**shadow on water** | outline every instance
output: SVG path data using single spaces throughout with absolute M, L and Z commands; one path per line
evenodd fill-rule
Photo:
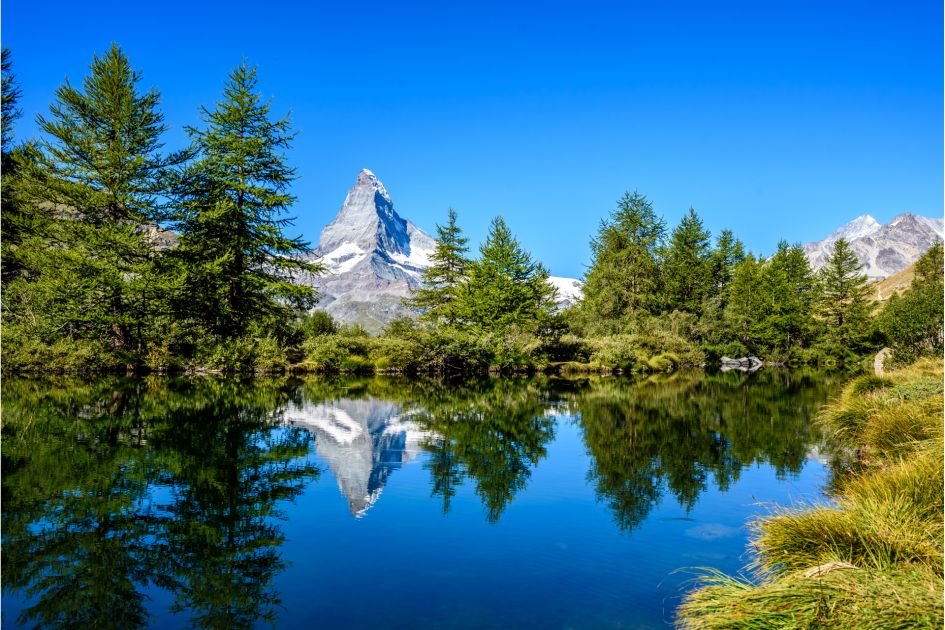
M 643 380 L 587 378 L 484 379 L 459 382 L 395 379 L 118 379 L 6 379 L 3 384 L 2 449 L 2 586 L 25 601 L 16 622 L 22 625 L 135 628 L 149 623 L 148 596 L 155 588 L 170 594 L 170 611 L 201 627 L 249 627 L 261 621 L 275 621 L 283 607 L 274 579 L 286 568 L 280 519 L 292 515 L 289 506 L 320 473 L 316 459 L 330 470 L 353 515 L 361 518 L 377 502 L 391 474 L 408 461 L 420 457 L 432 497 L 447 515 L 458 490 L 468 484 L 482 505 L 485 521 L 495 525 L 547 456 L 559 422 L 573 422 L 580 429 L 590 462 L 587 480 L 622 532 L 638 527 L 667 492 L 689 511 L 712 483 L 724 491 L 750 464 L 768 463 L 783 477 L 797 473 L 819 439 L 808 420 L 834 384 L 821 373 L 763 370 L 754 375 L 685 373 Z

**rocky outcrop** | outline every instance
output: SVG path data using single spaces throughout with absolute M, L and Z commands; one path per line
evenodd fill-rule
M 804 246 L 805 252 L 813 267 L 819 269 L 826 265 L 836 240 L 842 237 L 849 241 L 863 268 L 863 272 L 872 280 L 882 279 L 901 271 L 914 262 L 934 244 L 945 239 L 945 226 L 942 218 L 932 218 L 906 213 L 897 216 L 888 224 L 882 225 L 869 215 L 862 216 L 841 227 L 824 240 Z
M 322 230 L 318 245 L 309 258 L 323 262 L 328 274 L 307 280 L 321 293 L 319 307 L 329 312 L 340 322 L 361 324 L 374 333 L 379 331 L 385 324 L 408 311 L 401 301 L 421 284 L 420 278 L 435 247 L 435 240 L 410 222 L 399 216 L 385 187 L 370 170 L 364 169 L 358 175 L 335 219 Z

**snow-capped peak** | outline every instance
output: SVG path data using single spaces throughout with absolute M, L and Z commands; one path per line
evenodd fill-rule
M 833 242 L 840 238 L 845 238 L 847 241 L 866 236 L 880 229 L 882 226 L 875 218 L 868 214 L 860 216 L 839 228 L 828 237 L 829 241 Z

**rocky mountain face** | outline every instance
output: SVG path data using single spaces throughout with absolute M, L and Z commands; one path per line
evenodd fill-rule
M 318 245 L 309 258 L 323 262 L 329 273 L 307 280 L 322 294 L 318 308 L 325 309 L 339 322 L 360 324 L 372 332 L 379 332 L 390 320 L 410 312 L 401 302 L 412 290 L 420 286 L 423 271 L 429 266 L 429 258 L 435 248 L 435 240 L 408 220 L 403 219 L 394 209 L 393 203 L 385 187 L 371 171 L 364 169 L 358 175 L 337 216 L 321 233 Z M 552 277 L 548 281 L 558 289 L 559 306 L 564 307 L 580 299 L 581 282 L 573 279 Z
M 306 429 L 315 436 L 315 450 L 327 463 L 354 517 L 362 517 L 379 498 L 391 473 L 416 457 L 422 452 L 421 442 L 429 436 L 420 430 L 399 405 L 391 402 L 369 398 L 364 400 L 342 399 L 315 404 L 309 403 L 292 406 L 286 411 L 284 418 L 286 423 Z
M 408 312 L 401 302 L 413 289 L 420 286 L 420 278 L 435 247 L 434 239 L 414 225 L 397 214 L 387 190 L 371 171 L 364 169 L 358 174 L 354 187 L 350 189 L 337 217 L 322 231 L 318 245 L 310 257 L 321 261 L 329 271 L 326 275 L 312 279 L 312 283 L 321 295 L 319 307 L 329 312 L 336 320 L 347 323 L 359 323 L 372 332 L 377 332 L 389 321 Z
M 942 218 L 931 218 L 906 213 L 896 216 L 888 225 L 881 224 L 869 215 L 861 216 L 843 226 L 821 241 L 805 245 L 804 250 L 814 269 L 819 269 L 826 265 L 835 242 L 841 237 L 849 241 L 863 267 L 863 272 L 872 280 L 882 279 L 901 271 L 914 262 L 934 244 L 945 239 L 945 226 Z

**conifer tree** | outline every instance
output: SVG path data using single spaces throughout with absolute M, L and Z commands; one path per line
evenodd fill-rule
M 628 318 L 642 311 L 655 310 L 658 303 L 659 275 L 658 251 L 665 233 L 665 223 L 654 211 L 646 197 L 635 191 L 624 195 L 608 218 L 602 221 L 597 234 L 591 241 L 592 263 L 586 275 L 582 308 L 585 317 L 597 326 L 618 331 L 625 326 Z
M 663 276 L 664 298 L 668 310 L 679 310 L 697 314 L 701 311 L 703 299 L 711 290 L 710 241 L 710 233 L 704 229 L 703 223 L 691 207 L 688 212 L 673 231 L 663 257 Z
M 709 264 L 711 272 L 713 294 L 723 298 L 723 307 L 728 285 L 732 280 L 735 267 L 745 259 L 745 253 L 743 244 L 730 229 L 723 229 L 716 239 L 715 246 L 711 252 Z
M 869 293 L 868 279 L 862 272 L 862 267 L 850 245 L 845 239 L 839 238 L 834 244 L 833 250 L 825 267 L 820 270 L 821 296 L 819 313 L 826 326 L 826 337 L 839 349 L 857 353 L 865 350 L 865 343 L 870 330 L 869 322 L 871 307 L 867 297 Z
M 311 307 L 318 297 L 313 290 L 292 280 L 321 270 L 320 266 L 302 258 L 310 247 L 300 238 L 289 238 L 282 231 L 294 221 L 284 215 L 295 199 L 288 190 L 296 171 L 287 165 L 283 153 L 293 138 L 288 117 L 270 121 L 270 105 L 258 94 L 256 70 L 244 62 L 230 73 L 221 100 L 213 111 L 203 108 L 204 129 L 188 128 L 195 161 L 189 165 L 179 183 L 181 246 L 177 254 L 185 264 L 181 305 L 186 315 L 204 324 L 217 338 L 226 339 L 243 336 L 252 322 L 270 317 L 285 318 L 290 310 Z
M 14 122 L 21 117 L 22 113 L 18 106 L 19 100 L 22 94 L 20 88 L 12 71 L 12 55 L 9 48 L 3 47 L 0 51 L 0 92 L 2 92 L 2 101 L 0 101 L 0 136 L 2 136 L 2 152 L 5 154 L 9 152 L 14 138 Z
M 163 217 L 159 199 L 167 170 L 179 157 L 162 155 L 163 114 L 158 110 L 160 95 L 154 88 L 143 93 L 138 89 L 141 77 L 117 45 L 113 45 L 103 56 L 95 56 L 80 91 L 67 81 L 58 88 L 48 117 L 37 116 L 37 123 L 44 136 L 34 162 L 27 162 L 25 192 L 34 213 L 46 212 L 50 220 L 47 233 L 39 237 L 28 262 L 38 270 L 36 282 L 31 288 L 34 309 L 28 316 L 45 321 L 45 334 L 108 340 L 115 349 L 142 349 L 150 313 L 159 292 L 153 268 L 157 253 L 153 237 L 155 224 Z
M 553 312 L 554 289 L 547 281 L 549 274 L 541 264 L 532 260 L 531 255 L 523 249 L 511 233 L 502 217 L 496 217 L 492 221 L 487 239 L 480 248 L 480 258 L 469 265 L 469 274 L 461 289 L 458 312 L 466 323 L 487 331 L 501 331 L 513 325 L 529 328 L 536 327 Z
M 922 356 L 934 356 L 941 357 L 945 343 L 945 311 L 943 304 L 945 300 L 945 263 L 943 259 L 943 245 L 939 241 L 915 263 L 915 276 L 909 288 L 901 296 L 893 295 L 886 304 L 878 318 L 878 325 L 893 350 L 893 358 L 900 363 L 908 363 Z
M 430 266 L 425 270 L 422 278 L 423 286 L 414 292 L 406 304 L 413 308 L 422 309 L 424 313 L 423 317 L 434 324 L 443 323 L 450 325 L 456 321 L 456 300 L 458 287 L 465 278 L 469 261 L 466 255 L 468 251 L 468 239 L 462 235 L 462 231 L 457 223 L 457 214 L 451 207 L 448 212 L 448 220 L 445 226 L 437 225 L 436 247 L 430 258 Z
M 772 346 L 787 352 L 794 347 L 809 342 L 813 336 L 815 323 L 813 318 L 817 300 L 817 282 L 802 247 L 782 241 L 778 246 L 778 250 L 770 259 L 764 269 L 765 294 L 770 301 L 767 319 L 764 324 L 767 339 Z
M 724 319 L 732 337 L 753 353 L 761 353 L 765 343 L 764 324 L 770 304 L 770 299 L 763 281 L 764 261 L 756 259 L 750 252 L 745 259 L 735 267 L 729 293 L 729 300 L 724 312 Z

